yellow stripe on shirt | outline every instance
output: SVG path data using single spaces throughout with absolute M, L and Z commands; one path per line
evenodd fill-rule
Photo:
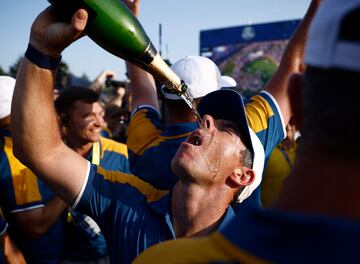
M 170 191 L 166 190 L 160 190 L 153 187 L 153 186 L 146 182 L 131 174 L 128 174 L 116 171 L 110 171 L 106 170 L 99 166 L 97 168 L 97 172 L 104 177 L 104 179 L 115 183 L 128 184 L 134 187 L 135 188 L 147 198 L 147 202 L 150 203 L 156 201 L 160 199 Z
M 222 235 L 218 233 L 214 233 L 208 237 L 190 239 L 190 238 L 167 241 L 152 247 L 143 253 L 133 262 L 134 264 L 149 263 L 175 263 L 179 264 L 192 263 L 211 263 L 216 262 L 231 263 L 235 262 L 242 263 L 252 263 L 256 264 L 265 263 L 270 263 L 251 255 L 250 255 L 243 251 L 238 249 L 222 237 Z
M 106 151 L 110 151 L 115 152 L 124 156 L 127 158 L 128 158 L 128 149 L 126 145 L 122 143 L 117 142 L 113 140 L 102 137 L 100 137 L 101 144 L 102 148 L 100 149 L 102 150 L 101 159 L 104 155 L 105 150 Z

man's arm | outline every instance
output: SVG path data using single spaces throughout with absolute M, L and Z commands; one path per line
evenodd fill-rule
M 101 72 L 92 83 L 91 83 L 89 88 L 100 94 L 101 94 L 104 89 L 106 80 L 108 78 L 115 78 L 115 74 L 113 71 L 107 70 L 105 70 Z
M 134 65 L 126 61 L 126 66 L 127 70 L 130 80 L 129 87 L 132 94 L 131 111 L 140 105 L 149 105 L 159 109 L 158 101 L 157 96 L 156 85 L 153 76 L 145 71 Z M 128 6 L 135 16 L 139 16 L 139 6 L 140 0 L 124 0 L 123 2 Z
M 26 264 L 26 262 L 22 253 L 17 247 L 8 234 L 6 231 L 4 235 L 3 233 L 3 242 L 4 246 L 3 252 L 4 250 L 4 255 L 6 262 L 7 263 Z
M 276 100 L 279 106 L 282 113 L 284 124 L 285 126 L 287 124 L 291 116 L 291 112 L 289 100 L 288 89 L 288 81 L 290 77 L 293 73 L 297 73 L 301 71 L 303 66 L 303 61 L 304 49 L 307 35 L 310 24 L 316 12 L 316 11 L 322 0 L 312 0 L 307 12 L 297 29 L 290 40 L 285 50 L 278 68 L 276 72 L 265 88 Z
M 128 62 L 126 62 L 127 71 L 130 79 L 129 88 L 132 94 L 131 109 L 132 110 L 141 105 L 148 105 L 152 106 L 156 109 L 159 110 L 156 87 L 154 79 L 151 75 L 138 67 Z
M 15 87 L 12 105 L 12 127 L 14 146 L 14 154 L 59 195 L 67 203 L 72 204 L 80 191 L 87 171 L 87 161 L 66 146 L 61 139 L 53 103 L 53 92 L 55 77 L 55 70 L 41 68 L 25 58 L 20 66 Z M 32 26 L 30 38 L 30 44 L 41 53 L 57 58 L 66 47 L 80 36 L 85 27 L 87 20 L 87 12 L 79 9 L 72 18 L 71 24 L 57 23 L 54 19 L 53 8 L 49 7 L 37 17 Z
M 47 202 L 43 207 L 38 208 L 14 213 L 15 219 L 18 225 L 29 238 L 34 239 L 40 238 L 43 235 L 50 229 L 61 216 L 67 206 L 60 198 L 54 197 Z

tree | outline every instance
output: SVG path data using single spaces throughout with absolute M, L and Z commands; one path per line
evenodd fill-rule
M 7 75 L 5 71 L 3 70 L 1 66 L 0 67 L 0 75 Z
M 23 59 L 23 57 L 19 57 L 16 62 L 12 65 L 11 65 L 9 69 L 9 73 L 8 74 L 14 78 L 16 78 L 17 73 L 21 62 Z

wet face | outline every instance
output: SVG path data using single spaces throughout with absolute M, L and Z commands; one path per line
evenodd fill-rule
M 227 177 L 237 169 L 242 166 L 241 161 L 241 151 L 246 149 L 239 136 L 240 135 L 236 125 L 232 121 L 219 119 L 216 120 L 209 115 L 205 115 L 203 128 L 195 130 L 180 147 L 172 161 L 172 168 L 175 174 L 182 178 L 190 181 L 201 182 L 207 184 L 214 184 L 215 181 L 223 184 Z
M 102 107 L 98 102 L 92 103 L 85 103 L 80 101 L 76 101 L 74 105 L 72 110 L 69 116 L 67 127 L 67 133 L 70 138 L 84 144 L 95 142 L 100 140 L 100 133 L 102 129 L 104 122 L 103 117 L 104 111 Z

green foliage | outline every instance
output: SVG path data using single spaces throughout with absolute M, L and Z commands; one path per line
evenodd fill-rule
M 83 79 L 89 81 L 89 77 L 85 74 L 87 73 L 83 73 L 81 77 Z
M 0 75 L 7 75 L 5 71 L 3 70 L 1 66 L 0 67 Z
M 23 58 L 24 57 L 19 57 L 16 62 L 12 65 L 10 66 L 8 75 L 13 76 L 11 77 L 16 78 L 17 73 L 20 65 Z
M 232 62 L 228 62 L 223 69 L 222 74 L 225 75 L 231 76 L 235 67 L 235 64 Z

